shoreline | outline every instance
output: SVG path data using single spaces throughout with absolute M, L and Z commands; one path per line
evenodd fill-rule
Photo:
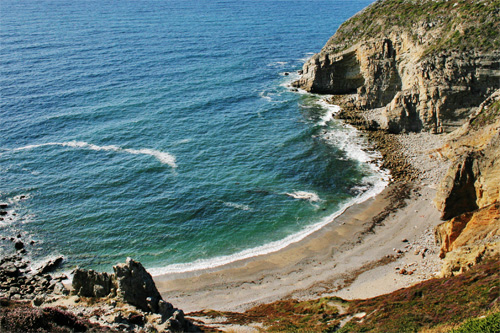
M 279 251 L 238 261 L 216 268 L 199 271 L 159 275 L 154 277 L 157 287 L 163 298 L 188 312 L 211 309 L 221 311 L 243 311 L 255 305 L 287 298 L 308 299 L 331 295 L 341 295 L 346 298 L 363 298 L 364 295 L 350 289 L 354 285 L 360 285 L 359 292 L 370 284 L 370 272 L 384 265 L 404 265 L 404 261 L 413 255 L 410 251 L 419 246 L 417 236 L 440 222 L 438 212 L 431 203 L 435 190 L 427 186 L 417 189 L 399 182 L 393 182 L 377 195 L 363 202 L 351 206 L 329 224 L 298 242 L 292 244 Z M 381 274 L 387 283 L 370 287 L 366 297 L 382 294 L 393 288 L 407 286 L 435 274 L 434 267 L 429 271 L 423 270 L 410 277 L 398 274 L 393 270 Z M 420 211 L 422 221 L 427 221 L 416 226 L 407 216 L 415 211 Z M 410 194 L 404 205 L 401 200 L 403 187 Z M 436 249 L 425 248 L 429 258 Z M 372 282 L 380 283 L 380 276 Z

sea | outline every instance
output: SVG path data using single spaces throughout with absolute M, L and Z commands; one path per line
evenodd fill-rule
M 64 256 L 64 270 L 71 271 L 75 266 L 111 272 L 113 265 L 130 257 L 142 262 L 154 275 L 210 268 L 275 251 L 298 241 L 325 226 L 348 207 L 380 193 L 391 176 L 376 163 L 380 156 L 357 130 L 333 118 L 340 108 L 325 103 L 321 96 L 290 88 L 304 62 L 327 42 L 341 23 L 374 1 L 368 0 L 85 0 L 1 0 L 0 9 L 0 202 L 8 204 L 0 217 L 0 248 L 3 255 L 13 252 L 13 239 L 20 237 L 33 264 L 58 256 Z

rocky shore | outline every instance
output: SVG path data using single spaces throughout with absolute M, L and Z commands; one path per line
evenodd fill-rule
M 72 286 L 68 289 L 61 281 L 67 281 L 67 276 L 60 274 L 50 274 L 62 263 L 62 257 L 46 262 L 36 270 L 32 270 L 30 262 L 24 258 L 20 248 L 17 254 L 0 259 L 0 331 L 5 332 L 23 332 L 27 331 L 48 332 L 83 332 L 120 331 L 143 332 L 200 332 L 201 330 L 185 317 L 183 312 L 162 299 L 151 276 L 140 263 L 128 258 L 126 263 L 114 266 L 114 274 L 103 273 L 76 268 L 73 272 Z
M 289 316 L 297 315 L 299 301 L 308 302 L 305 315 L 317 310 L 320 315 L 312 324 L 337 330 L 348 327 L 354 331 L 359 324 L 383 319 L 380 314 L 390 310 L 391 304 L 370 306 L 377 301 L 367 299 L 395 292 L 400 298 L 391 299 L 399 305 L 408 300 L 412 306 L 433 296 L 425 286 L 410 290 L 411 285 L 428 280 L 433 295 L 452 284 L 458 285 L 454 293 L 464 287 L 453 276 L 463 274 L 482 263 L 498 262 L 500 255 L 500 138 L 499 21 L 494 1 L 478 1 L 473 8 L 468 1 L 387 0 L 378 1 L 345 23 L 318 54 L 314 55 L 304 66 L 301 77 L 293 86 L 312 92 L 332 94 L 328 101 L 343 108 L 336 116 L 359 129 L 382 155 L 382 167 L 391 170 L 392 182 L 382 193 L 348 209 L 328 225 L 309 237 L 280 251 L 211 270 L 151 277 L 140 263 L 128 258 L 125 264 L 116 265 L 112 274 L 76 269 L 71 288 L 63 284 L 64 276 L 52 273 L 62 259 L 57 259 L 33 270 L 26 256 L 26 246 L 20 237 L 9 239 L 16 254 L 0 259 L 0 330 L 10 332 L 37 325 L 47 331 L 108 331 L 167 332 L 197 331 L 201 329 L 255 332 L 267 330 L 265 324 L 251 321 L 260 305 L 270 311 L 273 305 L 264 304 L 286 299 Z M 472 286 L 475 281 L 488 280 L 487 290 L 480 289 L 485 301 L 473 316 L 498 313 L 498 286 L 493 285 L 498 269 L 489 264 L 483 271 L 471 273 L 466 286 Z M 348 312 L 344 299 L 368 304 L 369 312 Z M 198 311 L 188 318 L 164 298 L 188 311 Z M 235 324 L 230 318 L 242 317 L 233 311 L 247 311 L 245 320 Z M 426 325 L 429 314 L 425 315 L 412 329 L 416 330 Z M 480 18 L 485 37 L 476 36 L 476 26 Z M 2 204 L 0 215 L 7 215 L 6 208 Z

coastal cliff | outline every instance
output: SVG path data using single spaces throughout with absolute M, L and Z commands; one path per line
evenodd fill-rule
M 365 117 L 376 122 L 379 127 L 395 133 L 404 132 L 430 131 L 435 133 L 450 132 L 460 126 L 467 117 L 472 114 L 487 97 L 500 87 L 500 25 L 498 19 L 500 8 L 498 1 L 410 1 L 389 0 L 376 2 L 344 23 L 318 54 L 313 55 L 304 65 L 301 78 L 292 85 L 310 92 L 336 95 L 355 94 L 354 105 L 365 112 Z
M 440 257 L 445 258 L 442 275 L 465 270 L 486 256 L 498 255 L 499 220 L 500 158 L 500 50 L 500 1 L 463 1 L 387 0 L 376 2 L 344 23 L 318 54 L 314 55 L 304 64 L 300 79 L 292 84 L 309 92 L 337 95 L 330 99 L 344 108 L 340 117 L 360 128 L 391 133 L 414 132 L 449 133 L 442 148 L 432 148 L 424 141 L 421 146 L 434 160 L 451 165 L 437 185 L 438 192 L 435 202 L 443 220 L 448 221 L 437 228 L 436 237 L 442 246 Z M 392 169 L 395 179 L 401 179 L 400 174 L 420 169 L 416 163 L 404 162 L 399 170 L 384 154 L 385 162 Z M 416 180 L 418 176 L 407 177 L 403 180 Z M 385 135 L 370 135 L 376 138 Z

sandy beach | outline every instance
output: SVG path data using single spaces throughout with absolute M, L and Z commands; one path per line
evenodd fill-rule
M 208 270 L 161 275 L 154 277 L 157 286 L 164 299 L 187 312 L 209 309 L 225 311 L 243 311 L 255 305 L 287 298 L 306 299 L 336 295 L 346 299 L 369 298 L 408 286 L 436 275 L 440 269 L 437 246 L 434 240 L 434 227 L 440 223 L 439 213 L 432 202 L 435 192 L 437 173 L 442 174 L 446 167 L 436 168 L 436 162 L 431 160 L 428 150 L 420 150 L 424 141 L 426 147 L 439 145 L 442 138 L 420 135 L 403 137 L 400 142 L 404 147 L 405 154 L 422 175 L 416 182 L 409 184 L 394 181 L 376 196 L 351 207 L 325 227 L 302 240 L 276 252 L 251 258 Z M 409 192 L 402 207 L 400 197 Z M 431 146 L 428 141 L 431 137 L 436 142 Z

